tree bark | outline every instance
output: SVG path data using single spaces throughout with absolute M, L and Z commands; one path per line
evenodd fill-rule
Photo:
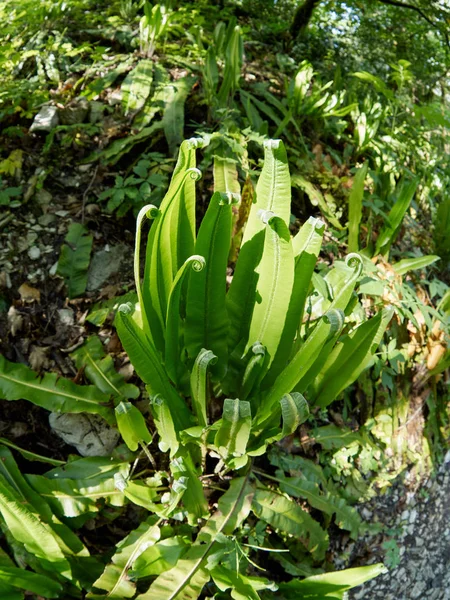
M 321 0 L 305 0 L 296 10 L 294 17 L 293 22 L 290 29 L 291 34 L 294 39 L 298 37 L 307 27 L 312 17 L 314 10 Z

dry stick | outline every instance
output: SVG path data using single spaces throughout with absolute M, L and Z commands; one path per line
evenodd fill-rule
M 10 213 L 8 213 L 4 218 L 0 220 L 0 228 L 2 228 L 4 226 L 14 218 L 14 214 Z
M 97 174 L 98 168 L 99 165 L 97 164 L 94 170 L 93 176 L 83 194 L 82 201 L 81 218 L 82 224 L 84 224 L 85 212 L 85 207 L 87 199 L 88 194 L 95 180 Z

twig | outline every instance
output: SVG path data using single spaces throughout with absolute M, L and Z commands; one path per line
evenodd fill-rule
M 92 177 L 88 185 L 83 194 L 82 201 L 81 218 L 82 224 L 84 224 L 85 214 L 85 207 L 87 199 L 88 194 L 93 185 L 94 182 L 97 174 L 98 168 L 99 165 L 97 164 L 94 170 L 93 176 Z
M 1 228 L 11 221 L 14 217 L 14 214 L 12 213 L 8 213 L 4 218 L 0 220 L 0 228 Z
M 450 40 L 448 35 L 445 29 L 441 29 L 439 25 L 427 16 L 421 8 L 412 4 L 407 3 L 396 0 L 377 0 L 381 3 L 401 8 L 409 9 L 414 11 L 417 13 L 433 27 L 437 29 L 444 35 L 447 45 L 450 46 Z

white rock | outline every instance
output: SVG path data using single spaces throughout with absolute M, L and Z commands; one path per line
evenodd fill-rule
M 51 413 L 49 417 L 50 428 L 68 444 L 74 446 L 82 456 L 109 456 L 117 443 L 120 436 L 119 432 L 108 425 L 104 419 L 97 415 L 83 414 L 67 414 Z
M 36 246 L 32 246 L 28 251 L 28 255 L 31 260 L 37 260 L 40 258 L 41 254 L 40 248 Z
M 39 131 L 48 132 L 55 128 L 59 124 L 59 119 L 57 109 L 55 106 L 46 105 L 41 108 L 39 112 L 35 117 L 31 126 L 29 130 L 30 132 Z
M 58 313 L 58 318 L 61 324 L 67 326 L 73 326 L 74 324 L 74 315 L 73 310 L 69 309 L 60 309 L 56 312 Z

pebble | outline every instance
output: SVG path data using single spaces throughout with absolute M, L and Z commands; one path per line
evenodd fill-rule
M 450 493 L 450 452 L 447 452 L 444 463 L 437 467 L 435 475 L 423 484 L 420 489 L 408 497 L 401 493 L 394 502 L 394 490 L 369 502 L 366 506 L 359 508 L 362 517 L 364 509 L 380 517 L 380 521 L 384 526 L 384 531 L 392 530 L 396 533 L 392 536 L 398 545 L 401 564 L 396 568 L 388 563 L 389 556 L 380 550 L 379 538 L 367 536 L 362 542 L 357 542 L 353 557 L 358 558 L 358 543 L 365 553 L 369 549 L 376 562 L 384 561 L 387 565 L 390 571 L 349 592 L 349 600 L 450 600 L 450 571 L 449 567 L 450 547 L 450 504 L 448 500 Z M 351 558 L 346 567 L 354 566 Z M 364 564 L 368 564 L 372 561 L 366 559 Z M 399 503 L 403 510 L 398 511 Z M 404 509 L 406 500 L 408 510 Z
M 60 309 L 56 312 L 58 313 L 58 318 L 61 324 L 65 326 L 70 326 L 69 327 L 74 325 L 74 314 L 72 310 L 70 309 Z
M 31 246 L 28 251 L 28 255 L 31 260 L 37 260 L 40 258 L 41 254 L 39 247 L 35 246 Z

